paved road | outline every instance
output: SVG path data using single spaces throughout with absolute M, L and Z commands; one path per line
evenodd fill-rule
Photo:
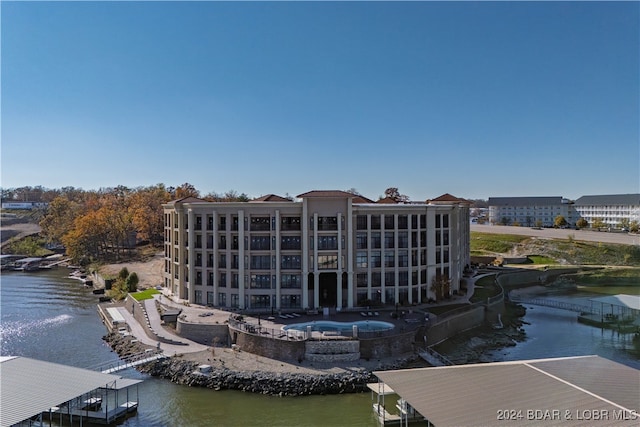
M 471 231 L 487 233 L 521 235 L 551 239 L 567 239 L 571 236 L 574 240 L 597 242 L 632 245 L 640 245 L 640 235 L 634 234 L 614 232 L 602 232 L 581 230 L 565 229 L 544 228 L 539 230 L 527 227 L 501 226 L 483 225 L 471 224 Z

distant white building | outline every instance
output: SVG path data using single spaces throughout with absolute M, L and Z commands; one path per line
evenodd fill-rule
M 529 227 L 539 225 L 546 227 L 554 226 L 556 216 L 563 216 L 567 222 L 569 226 L 574 226 L 579 219 L 583 218 L 591 225 L 595 219 L 601 219 L 607 227 L 619 228 L 623 222 L 640 221 L 640 194 L 623 194 L 619 195 L 600 195 L 582 196 L 574 202 L 560 196 L 544 197 L 490 197 L 488 201 L 489 209 L 489 220 L 491 224 L 511 225 L 516 224 Z
M 575 201 L 574 207 L 580 216 L 592 224 L 595 219 L 601 219 L 608 227 L 618 227 L 623 220 L 640 222 L 640 194 L 622 194 L 618 195 L 593 195 L 583 196 Z
M 495 224 L 512 225 L 516 224 L 529 227 L 540 225 L 546 227 L 550 227 L 554 225 L 555 218 L 560 215 L 564 217 L 569 224 L 574 224 L 579 218 L 573 210 L 571 202 L 567 199 L 560 196 L 552 197 L 490 197 L 488 201 L 489 209 L 489 220 L 491 224 Z
M 45 208 L 48 206 L 48 202 L 32 202 L 27 201 L 23 202 L 2 202 L 1 207 L 8 210 L 29 210 L 37 208 Z

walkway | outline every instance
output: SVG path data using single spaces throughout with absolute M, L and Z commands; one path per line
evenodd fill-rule
M 148 336 L 145 330 L 145 326 L 141 325 L 125 307 L 118 307 L 118 310 L 125 320 L 131 331 L 131 334 L 143 344 L 159 348 L 167 355 L 175 355 L 183 353 L 190 353 L 203 351 L 209 349 L 209 347 L 183 338 L 165 331 L 173 340 L 185 343 L 185 345 L 178 345 L 163 343 Z M 160 324 L 159 315 L 155 309 L 153 311 L 157 317 L 157 323 L 154 318 L 153 314 L 149 312 L 149 319 L 152 327 L 158 327 L 164 331 L 164 327 Z

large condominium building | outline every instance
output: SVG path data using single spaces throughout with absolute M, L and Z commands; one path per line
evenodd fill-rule
M 517 223 L 522 226 L 532 226 L 539 225 L 547 227 L 553 226 L 557 216 L 563 216 L 569 225 L 573 226 L 582 217 L 591 225 L 597 218 L 607 226 L 616 228 L 633 221 L 640 221 L 640 194 L 623 194 L 621 195 L 602 195 L 582 196 L 574 202 L 559 196 L 555 197 L 490 197 L 488 201 L 490 223 L 497 224 L 511 225 Z
M 388 305 L 420 303 L 437 297 L 433 284 L 450 279 L 450 288 L 445 292 L 454 293 L 459 289 L 464 269 L 469 265 L 469 207 L 466 201 L 447 195 L 422 203 L 389 203 L 388 198 L 377 202 L 344 191 L 312 191 L 299 195 L 294 201 L 272 195 L 248 202 L 208 202 L 193 198 L 181 199 L 164 205 L 165 221 L 165 285 L 178 297 L 193 303 L 232 308 L 263 310 L 336 308 L 340 309 L 379 303 Z

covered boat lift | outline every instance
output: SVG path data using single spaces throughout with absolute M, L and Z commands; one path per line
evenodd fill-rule
M 0 358 L 0 426 L 16 426 L 51 425 L 54 419 L 58 426 L 64 425 L 65 420 L 69 425 L 86 423 L 111 425 L 128 414 L 136 412 L 138 407 L 138 394 L 137 385 L 143 381 L 129 379 L 118 376 L 29 358 L 8 356 Z M 136 386 L 134 391 L 130 390 L 132 386 Z

